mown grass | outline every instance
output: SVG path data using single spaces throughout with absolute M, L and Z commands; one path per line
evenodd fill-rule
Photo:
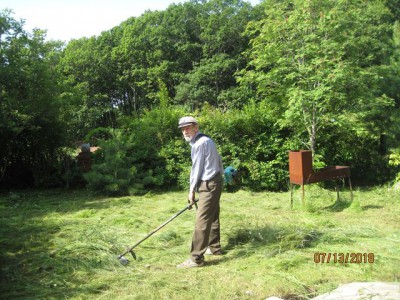
M 207 257 L 207 267 L 187 270 L 177 269 L 176 265 L 188 257 L 193 225 L 194 211 L 186 212 L 134 249 L 138 259 L 125 266 L 119 263 L 116 256 L 145 236 L 185 206 L 186 192 L 173 192 L 135 197 L 110 198 L 94 196 L 85 191 L 33 191 L 0 195 L 1 280 L 0 287 L 2 299 L 207 299 L 262 299 L 274 295 L 286 299 L 307 299 L 336 288 L 340 284 L 358 281 L 379 281 L 398 282 L 400 278 L 400 224 L 400 195 L 384 187 L 367 190 L 355 190 L 352 202 L 349 192 L 343 189 L 337 202 L 335 192 L 313 185 L 306 187 L 306 206 L 302 205 L 299 191 L 294 192 L 294 209 L 290 209 L 290 193 L 252 193 L 244 191 L 223 194 L 221 201 L 222 244 L 227 254 L 219 257 Z M 314 263 L 315 252 L 338 253 L 374 253 L 375 263 Z

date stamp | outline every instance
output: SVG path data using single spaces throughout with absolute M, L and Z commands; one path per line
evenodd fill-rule
M 314 254 L 314 263 L 355 263 L 359 264 L 364 263 L 370 263 L 370 264 L 374 263 L 375 259 L 375 257 L 374 253 L 345 253 L 317 252 L 315 253 Z

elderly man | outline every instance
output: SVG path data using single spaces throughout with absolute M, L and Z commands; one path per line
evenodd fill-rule
M 222 175 L 223 171 L 222 161 L 215 144 L 211 138 L 199 132 L 199 126 L 197 120 L 189 115 L 179 120 L 179 128 L 181 128 L 184 139 L 191 145 L 191 153 L 192 165 L 190 177 L 190 188 L 188 197 L 189 203 L 194 204 L 195 198 L 195 193 L 198 192 L 199 199 L 197 204 L 198 208 L 196 214 L 195 227 L 192 239 L 191 254 L 191 258 L 177 266 L 179 268 L 185 268 L 200 267 L 204 265 L 204 253 L 216 255 L 221 254 L 219 212 L 220 214 L 220 198 L 223 187 L 223 180 Z

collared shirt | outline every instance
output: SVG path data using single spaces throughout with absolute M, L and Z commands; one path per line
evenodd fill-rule
M 190 192 L 195 191 L 197 185 L 200 180 L 206 181 L 211 179 L 219 173 L 222 174 L 223 170 L 222 161 L 221 157 L 218 152 L 215 144 L 212 139 L 206 136 L 203 136 L 196 140 L 196 136 L 200 133 L 199 131 L 190 143 L 191 149 L 191 153 L 192 165 L 190 177 Z

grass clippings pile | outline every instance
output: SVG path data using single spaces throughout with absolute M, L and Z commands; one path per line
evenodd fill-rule
M 186 192 L 175 192 L 137 197 L 105 198 L 92 195 L 85 191 L 68 192 L 58 191 L 28 191 L 0 195 L 0 267 L 0 291 L 3 299 L 189 299 L 263 299 L 274 295 L 286 299 L 308 299 L 332 290 L 345 283 L 378 281 L 399 282 L 400 207 L 398 195 L 385 188 L 355 191 L 353 201 L 346 190 L 340 193 L 340 200 L 336 200 L 336 193 L 316 186 L 307 186 L 305 207 L 301 203 L 299 190 L 295 194 L 294 208 L 290 210 L 290 193 L 252 193 L 244 191 L 223 194 L 221 201 L 221 225 L 222 245 L 225 251 L 223 256 L 206 258 L 206 267 L 186 270 L 177 269 L 176 265 L 188 258 L 194 219 L 194 210 L 187 211 L 136 248 L 137 261 L 126 255 L 130 262 L 127 266 L 122 266 L 116 256 L 141 239 L 185 206 Z M 359 253 L 362 261 L 339 262 L 338 257 Z M 373 254 L 373 262 L 364 260 L 364 255 Z

